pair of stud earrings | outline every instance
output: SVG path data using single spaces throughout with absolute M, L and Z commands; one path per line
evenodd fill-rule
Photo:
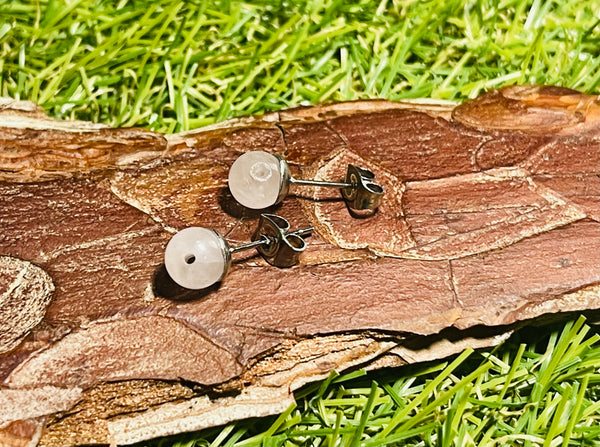
M 236 252 L 255 248 L 267 262 L 278 267 L 289 267 L 297 263 L 300 254 L 307 246 L 302 237 L 312 232 L 312 227 L 291 232 L 288 220 L 273 214 L 261 214 L 258 227 L 249 243 L 233 247 L 216 230 L 200 227 L 192 227 L 181 230 L 172 237 L 165 250 L 165 267 L 170 277 L 182 287 L 197 290 L 206 288 L 222 280 L 231 265 L 231 255 Z M 228 179 L 230 191 L 235 199 L 243 206 L 254 209 L 262 209 L 280 203 L 287 195 L 292 184 L 302 185 L 340 188 L 342 196 L 351 210 L 368 210 L 375 211 L 380 203 L 385 190 L 374 182 L 375 176 L 371 171 L 350 164 L 343 182 L 295 179 L 291 174 L 287 162 L 279 155 L 258 151 L 243 153 L 230 168 Z

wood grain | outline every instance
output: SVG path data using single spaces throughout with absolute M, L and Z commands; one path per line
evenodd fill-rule
M 561 88 L 524 86 L 494 91 L 460 105 L 407 102 L 366 101 L 297 109 L 231 121 L 195 131 L 165 136 L 140 129 L 112 129 L 89 123 L 52 121 L 29 103 L 3 101 L 0 108 L 0 375 L 0 441 L 29 445 L 122 444 L 281 411 L 289 404 L 293 390 L 330 372 L 360 365 L 372 368 L 440 358 L 469 347 L 499 343 L 515 326 L 546 314 L 600 309 L 600 98 Z M 205 291 L 186 291 L 168 279 L 161 256 L 172 233 L 191 225 L 213 227 L 234 243 L 249 240 L 260 213 L 242 208 L 232 198 L 225 184 L 229 165 L 248 149 L 284 154 L 295 175 L 330 179 L 342 177 L 348 162 L 372 169 L 387 192 L 376 215 L 363 220 L 351 215 L 336 191 L 297 186 L 282 204 L 268 210 L 287 218 L 295 228 L 312 225 L 317 229 L 298 267 L 275 269 L 253 253 L 236 255 L 232 269 L 223 282 Z

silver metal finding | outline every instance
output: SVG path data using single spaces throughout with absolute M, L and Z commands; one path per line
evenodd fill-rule
M 345 199 L 350 209 L 355 210 L 368 210 L 375 211 L 379 206 L 385 191 L 383 187 L 375 182 L 375 174 L 369 170 L 350 164 L 348 166 L 345 181 L 341 182 L 301 179 L 297 179 L 291 176 L 290 170 L 288 165 L 284 158 L 278 154 L 273 155 L 279 160 L 281 176 L 279 193 L 276 203 L 280 203 L 287 195 L 291 184 L 322 187 L 330 187 L 341 188 L 342 197 Z
M 346 176 L 346 182 L 353 186 L 342 188 L 342 195 L 347 202 L 350 208 L 356 210 L 374 210 L 378 208 L 384 193 L 384 188 L 378 184 L 374 182 L 375 174 L 369 170 L 349 164 Z
M 301 237 L 312 232 L 314 228 L 310 227 L 289 233 L 290 225 L 286 219 L 273 214 L 261 214 L 258 227 L 252 238 L 255 244 L 257 249 L 267 262 L 278 267 L 289 267 L 298 263 L 300 254 L 306 249 L 306 243 Z
M 274 214 L 261 214 L 259 220 L 259 224 L 252 237 L 252 242 L 232 247 L 219 233 L 215 232 L 219 239 L 225 262 L 224 276 L 231 264 L 231 255 L 234 253 L 255 248 L 268 263 L 281 268 L 290 267 L 298 263 L 300 254 L 306 249 L 306 243 L 302 237 L 314 232 L 314 227 L 309 227 L 297 230 L 289 233 L 290 225 L 286 219 Z

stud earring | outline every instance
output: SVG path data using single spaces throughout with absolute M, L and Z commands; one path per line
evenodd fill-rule
M 297 179 L 291 176 L 288 164 L 280 155 L 259 151 L 251 151 L 240 156 L 231 166 L 228 179 L 230 191 L 235 199 L 245 207 L 255 209 L 262 209 L 281 202 L 288 193 L 291 184 L 326 187 L 334 187 L 341 188 L 342 195 L 352 210 L 376 210 L 380 203 L 384 192 L 384 188 L 374 182 L 375 174 L 368 170 L 349 164 L 345 180 L 341 182 Z
M 257 230 L 252 237 L 252 242 L 232 248 L 221 234 L 210 228 L 192 227 L 181 230 L 172 237 L 165 250 L 165 266 L 169 275 L 176 283 L 185 288 L 198 290 L 206 288 L 221 280 L 226 274 L 231 264 L 231 254 L 240 251 L 256 248 L 266 261 L 278 267 L 289 267 L 297 263 L 299 256 L 306 248 L 306 244 L 302 237 L 313 231 L 312 227 L 289 232 L 290 225 L 288 221 L 280 216 L 269 214 L 261 214 Z

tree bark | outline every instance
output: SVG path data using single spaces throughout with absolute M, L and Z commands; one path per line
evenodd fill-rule
M 497 90 L 457 106 L 448 103 L 364 101 L 297 109 L 230 121 L 183 134 L 163 135 L 140 129 L 112 129 L 98 124 L 52 121 L 31 103 L 4 100 L 0 110 L 0 445 L 72 445 L 102 443 L 128 444 L 153 437 L 200 429 L 237 419 L 280 412 L 290 404 L 295 388 L 327 376 L 332 369 L 398 365 L 444 357 L 468 347 L 490 346 L 504 340 L 518 324 L 529 324 L 542 315 L 600 309 L 600 99 L 563 88 L 524 86 Z M 254 253 L 235 253 L 233 267 L 222 282 L 206 291 L 187 291 L 171 281 L 164 268 L 163 251 L 173 232 L 188 226 L 213 227 L 235 244 L 250 240 L 260 213 L 237 205 L 225 184 L 229 166 L 242 152 L 259 149 L 284 155 L 296 176 L 340 180 L 348 163 L 371 169 L 387 192 L 376 215 L 361 220 L 351 215 L 336 191 L 298 186 L 282 204 L 268 210 L 289 220 L 294 229 L 312 225 L 316 229 L 298 266 L 286 269 L 271 267 Z

